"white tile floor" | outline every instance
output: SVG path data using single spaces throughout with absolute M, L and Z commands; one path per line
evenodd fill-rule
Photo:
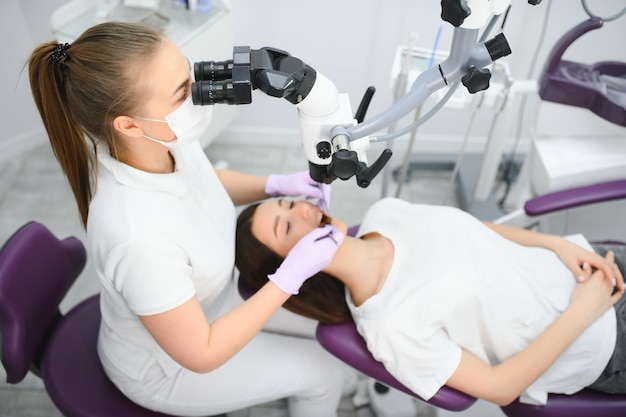
M 74 235 L 84 240 L 84 233 L 78 220 L 72 195 L 48 145 L 44 144 L 34 149 L 21 157 L 0 162 L 0 243 L 5 241 L 18 227 L 30 220 L 36 220 L 46 225 L 59 237 Z M 277 172 L 286 173 L 306 169 L 306 163 L 298 143 L 282 146 L 243 146 L 239 144 L 230 144 L 224 140 L 218 140 L 206 150 L 213 162 L 224 161 L 233 169 L 264 175 Z M 4 369 L 0 369 L 0 417 L 57 417 L 61 416 L 47 396 L 40 380 L 30 374 L 21 384 L 13 386 L 5 383 Z M 351 223 L 358 223 L 369 204 L 381 197 L 382 176 L 378 177 L 368 189 L 360 189 L 353 179 L 345 182 L 336 180 L 333 184 L 331 213 Z M 455 196 L 451 193 L 447 172 L 430 172 L 412 176 L 411 183 L 404 185 L 401 197 L 411 201 L 456 204 Z M 422 405 L 415 416 L 504 417 L 503 413 L 492 404 L 479 401 L 463 413 L 438 410 Z M 89 261 L 83 274 L 71 290 L 61 308 L 64 312 L 81 300 L 98 291 L 98 283 Z M 288 417 L 285 408 L 281 400 L 231 414 L 228 417 Z M 346 397 L 340 405 L 340 417 L 375 417 L 371 409 L 367 407 L 354 409 L 352 397 Z M 389 181 L 388 194 L 395 194 L 396 185 Z M 376 417 L 389 415 L 383 413 Z

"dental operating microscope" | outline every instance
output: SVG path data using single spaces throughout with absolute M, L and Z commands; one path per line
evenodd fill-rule
M 393 153 L 387 149 L 369 166 L 366 153 L 371 142 L 386 140 L 408 132 L 427 120 L 429 115 L 385 138 L 371 135 L 391 125 L 415 109 L 437 90 L 447 87 L 455 88 L 460 81 L 471 94 L 489 88 L 491 73 L 486 66 L 511 53 L 507 40 L 501 33 L 486 41 L 479 37 L 479 30 L 484 27 L 487 35 L 497 17 L 507 10 L 512 0 L 441 0 L 441 18 L 454 26 L 452 41 L 448 58 L 420 74 L 406 94 L 388 108 L 367 121 L 363 120 L 374 91 L 372 87 L 367 90 L 354 116 L 347 94 L 340 94 L 333 82 L 299 59 L 282 50 L 269 47 L 253 49 L 247 46 L 234 46 L 232 59 L 225 61 L 204 61 L 193 64 L 195 81 L 192 85 L 192 98 L 195 105 L 231 104 L 235 105 L 252 103 L 252 91 L 257 89 L 270 96 L 285 99 L 296 106 L 303 149 L 308 162 L 311 177 L 318 182 L 328 184 L 336 179 L 347 180 L 354 176 L 359 187 L 367 187 L 388 161 Z M 541 0 L 528 0 L 529 4 L 538 5 Z

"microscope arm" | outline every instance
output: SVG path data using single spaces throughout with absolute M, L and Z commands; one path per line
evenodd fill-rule
M 489 85 L 490 74 L 486 72 L 481 72 L 482 68 L 499 58 L 510 54 L 510 50 L 503 35 L 499 35 L 490 41 L 478 43 L 478 29 L 465 29 L 457 26 L 454 30 L 450 53 L 448 58 L 437 66 L 432 67 L 420 74 L 413 84 L 409 92 L 390 107 L 369 120 L 352 127 L 340 127 L 333 129 L 331 136 L 334 141 L 337 136 L 346 136 L 351 141 L 373 134 L 392 124 L 412 111 L 438 90 L 461 80 L 471 93 L 486 89 Z

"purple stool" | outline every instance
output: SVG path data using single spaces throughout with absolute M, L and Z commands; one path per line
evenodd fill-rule
M 0 327 L 2 346 L 0 357 L 7 374 L 7 383 L 16 384 L 23 380 L 29 370 L 42 378 L 47 392 L 58 409 L 67 417 L 167 417 L 168 415 L 144 409 L 131 401 L 120 392 L 107 377 L 99 361 L 96 347 L 100 323 L 99 296 L 94 295 L 73 308 L 64 316 L 60 314 L 59 305 L 85 265 L 86 253 L 83 244 L 75 237 L 59 240 L 41 224 L 31 221 L 12 235 L 0 250 Z

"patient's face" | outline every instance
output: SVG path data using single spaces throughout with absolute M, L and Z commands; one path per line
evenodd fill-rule
M 262 243 L 283 257 L 285 257 L 291 248 L 305 235 L 316 228 L 329 224 L 333 225 L 345 234 L 347 229 L 344 223 L 328 216 L 317 207 L 307 201 L 296 201 L 282 200 L 274 200 L 260 204 L 256 210 L 252 222 L 252 233 Z

